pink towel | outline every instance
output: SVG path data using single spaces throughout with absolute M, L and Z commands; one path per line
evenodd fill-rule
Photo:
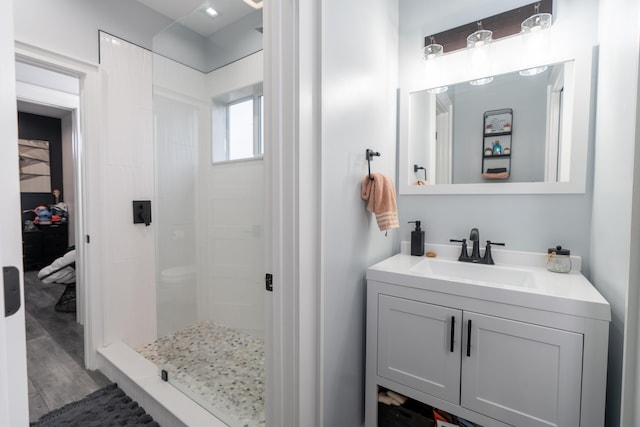
M 367 174 L 363 180 L 361 186 L 361 198 L 368 201 L 367 210 L 374 213 L 380 230 L 383 231 L 391 229 L 399 228 L 397 213 L 396 197 L 394 184 L 392 180 L 384 174 L 378 173 L 373 173 L 371 180 Z

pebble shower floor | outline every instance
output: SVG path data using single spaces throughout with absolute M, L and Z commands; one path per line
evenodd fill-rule
M 170 382 L 207 410 L 231 426 L 251 427 L 265 425 L 264 404 L 264 341 L 241 331 L 216 324 L 212 322 L 203 322 L 170 335 L 161 338 L 137 350 L 140 354 L 168 372 Z

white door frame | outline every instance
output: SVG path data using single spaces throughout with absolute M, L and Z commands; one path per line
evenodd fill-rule
M 0 61 L 3 65 L 0 69 L 0 131 L 1 138 L 0 176 L 3 198 L 3 208 L 0 213 L 0 266 L 16 267 L 18 271 L 19 290 L 21 305 L 19 310 L 10 316 L 5 316 L 4 281 L 4 274 L 0 275 L 0 426 L 26 426 L 29 422 L 24 298 L 24 289 L 22 277 L 22 257 L 19 182 L 17 128 L 17 119 L 15 101 L 15 76 L 13 34 L 13 2 L 9 0 L 0 0 Z
M 84 325 L 84 343 L 85 365 L 87 369 L 99 368 L 96 350 L 103 345 L 102 329 L 101 286 L 99 263 L 99 245 L 90 245 L 87 241 L 87 236 L 97 239 L 99 233 L 100 209 L 88 196 L 91 190 L 96 191 L 97 184 L 96 179 L 91 180 L 87 172 L 87 166 L 91 163 L 93 177 L 99 176 L 99 157 L 99 148 L 94 146 L 91 151 L 91 142 L 98 140 L 97 121 L 98 66 L 70 58 L 23 43 L 15 42 L 16 59 L 23 63 L 77 77 L 80 81 L 80 106 L 71 105 L 71 101 L 59 93 L 55 97 L 43 98 L 41 93 L 30 91 L 21 94 L 21 99 L 33 103 L 46 105 L 68 110 L 73 112 L 74 155 L 75 173 L 75 195 L 77 220 L 75 225 L 77 266 L 76 277 L 81 286 L 77 286 L 78 309 L 78 321 Z M 55 95 L 53 90 L 49 95 Z
M 320 302 L 321 267 L 320 164 L 321 155 L 320 116 L 320 32 L 321 2 L 313 0 L 269 0 L 264 6 L 265 110 L 265 166 L 267 209 L 270 213 L 266 241 L 271 243 L 270 258 L 267 263 L 273 275 L 273 294 L 267 311 L 272 327 L 267 336 L 266 371 L 267 400 L 266 417 L 268 426 L 295 425 L 312 427 L 322 425 L 321 341 Z

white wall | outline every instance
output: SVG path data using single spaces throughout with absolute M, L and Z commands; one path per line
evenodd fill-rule
M 152 119 L 152 94 L 151 53 L 132 44 L 102 33 L 100 46 L 101 58 L 100 75 L 102 100 L 101 104 L 100 143 L 101 157 L 103 162 L 101 204 L 105 211 L 102 224 L 103 235 L 105 239 L 102 266 L 104 327 L 105 345 L 121 340 L 133 348 L 152 341 L 156 338 L 155 247 L 154 227 L 147 227 L 143 224 L 133 224 L 132 200 L 151 200 L 154 207 L 154 161 Z
M 111 0 L 107 2 L 98 0 L 57 0 L 53 2 L 45 0 L 19 0 L 14 7 L 15 36 L 16 40 L 71 57 L 93 63 L 98 62 L 98 31 L 102 30 L 151 50 L 152 38 L 172 21 L 136 1 L 122 0 Z
M 591 279 L 611 305 L 612 317 L 610 332 L 606 420 L 608 426 L 640 426 L 637 401 L 638 392 L 636 380 L 638 355 L 638 289 L 640 278 L 638 259 L 640 255 L 639 229 L 640 225 L 640 154 L 638 148 L 638 59 L 640 48 L 640 4 L 633 0 L 600 1 L 599 24 L 598 108 L 596 120 L 596 148 L 591 249 Z M 619 126 L 609 127 L 610 120 L 614 120 Z
M 365 281 L 366 267 L 393 254 L 399 246 L 397 229 L 387 234 L 378 230 L 374 216 L 365 210 L 365 203 L 360 197 L 360 185 L 367 172 L 365 149 L 370 148 L 382 154 L 371 162 L 371 171 L 385 173 L 395 179 L 396 149 L 396 111 L 398 20 L 398 2 L 385 0 L 369 1 L 361 0 L 355 1 L 327 0 L 322 2 L 321 135 L 321 249 L 321 373 L 322 391 L 321 400 L 322 426 L 354 426 L 363 424 Z

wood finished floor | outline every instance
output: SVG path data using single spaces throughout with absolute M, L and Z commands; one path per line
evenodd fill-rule
M 68 403 L 79 400 L 88 394 L 111 383 L 100 371 L 87 371 L 84 367 L 83 327 L 77 323 L 75 313 L 63 313 L 55 311 L 54 305 L 65 288 L 61 285 L 51 284 L 46 286 L 37 277 L 37 272 L 25 272 L 25 292 L 27 351 L 27 364 L 29 384 L 29 400 L 30 420 L 35 421 L 43 415 Z

